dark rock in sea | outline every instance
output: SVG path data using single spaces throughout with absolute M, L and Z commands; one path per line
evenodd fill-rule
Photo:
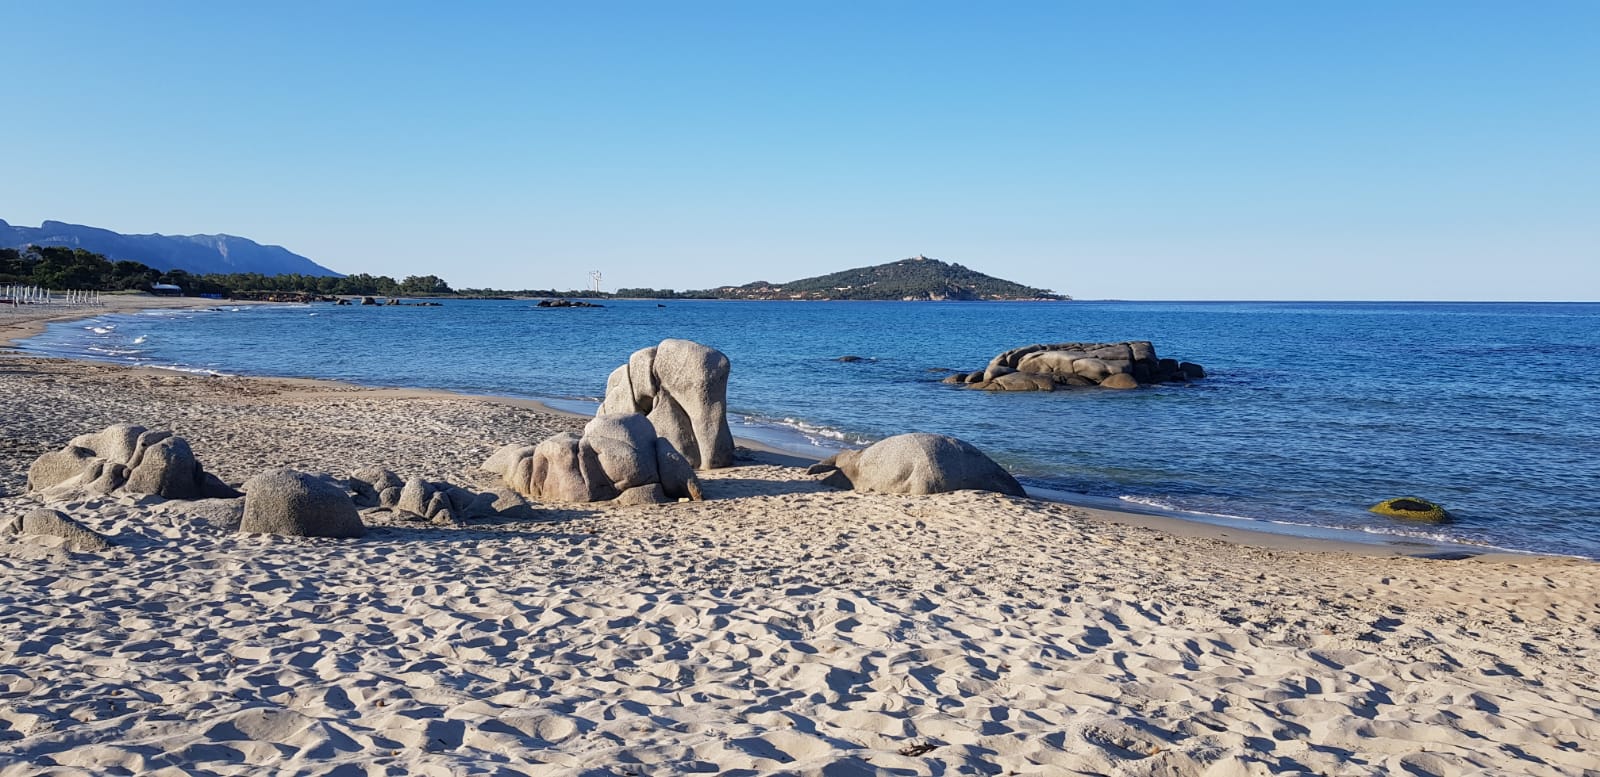
M 536 304 L 536 307 L 545 308 L 601 308 L 605 307 L 604 305 L 577 300 L 559 299 L 545 299 Z
M 1060 387 L 1081 387 L 1096 386 L 1124 390 L 1152 384 L 1198 380 L 1205 377 L 1205 370 L 1198 364 L 1157 357 L 1155 347 L 1148 341 L 1128 341 L 1116 343 L 1080 343 L 1035 344 L 1011 350 L 997 356 L 982 370 L 946 378 L 942 382 L 953 384 L 966 383 L 968 387 L 992 391 L 1050 391 Z
M 1442 506 L 1427 500 L 1416 497 L 1402 497 L 1383 501 L 1369 508 L 1370 512 L 1400 519 L 1431 522 L 1443 522 L 1452 520 L 1453 516 Z

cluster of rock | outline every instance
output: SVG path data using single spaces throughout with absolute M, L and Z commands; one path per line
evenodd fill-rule
M 860 450 L 846 450 L 811 467 L 807 473 L 822 476 L 820 482 L 837 488 L 903 494 L 930 494 L 964 490 L 986 490 L 1014 496 L 1026 496 L 1024 489 L 1010 473 L 969 443 L 952 437 L 922 433 L 893 436 Z
M 417 477 L 406 479 L 383 467 L 369 466 L 356 470 L 347 480 L 284 469 L 266 471 L 245 482 L 244 515 L 238 531 L 245 532 L 344 538 L 362 537 L 366 530 L 361 516 L 388 513 L 405 521 L 423 521 L 442 526 L 456 525 L 465 520 L 503 516 L 521 519 L 533 518 L 533 510 L 522 497 L 505 489 L 481 493 L 443 482 L 428 481 Z
M 726 393 L 731 363 L 722 352 L 689 340 L 668 339 L 653 347 L 640 349 L 608 376 L 606 392 L 596 416 L 580 434 L 557 434 L 536 445 L 508 445 L 495 452 L 480 468 L 497 476 L 515 493 L 534 499 L 567 502 L 612 502 L 618 504 L 650 504 L 685 499 L 698 501 L 704 498 L 696 470 L 732 466 L 735 449 L 726 416 Z
M 31 491 L 73 488 L 99 494 L 123 493 L 155 495 L 170 499 L 231 498 L 239 494 L 215 476 L 205 472 L 186 441 L 168 431 L 152 431 L 133 424 L 115 424 L 99 432 L 76 437 L 63 449 L 42 455 L 29 467 L 28 484 Z
M 517 494 L 546 501 L 579 502 L 613 501 L 618 504 L 651 504 L 686 499 L 698 501 L 704 497 L 693 465 L 665 438 L 660 436 L 647 417 L 638 413 L 602 414 L 587 424 L 581 436 L 570 432 L 555 435 L 534 446 L 507 445 L 494 453 L 482 466 L 482 470 L 496 474 Z
M 531 513 L 525 500 L 509 491 L 476 492 L 445 482 L 428 481 L 417 477 L 404 479 L 390 470 L 377 466 L 369 466 L 355 471 L 347 481 L 355 505 L 362 508 L 381 508 L 390 510 L 404 520 L 427 521 L 440 525 L 451 525 L 467 519 L 484 518 L 513 513 L 520 517 L 528 517 Z
M 545 299 L 536 304 L 536 307 L 545 308 L 603 308 L 604 305 L 577 300 L 561 299 Z
M 214 522 L 221 530 L 309 537 L 356 538 L 367 532 L 363 517 L 388 513 L 407 520 L 444 525 L 493 516 L 532 518 L 529 500 L 647 504 L 704 498 L 696 470 L 732 466 L 734 450 L 725 412 L 730 363 L 722 352 L 687 340 L 670 340 L 636 352 L 608 378 L 605 402 L 581 434 L 561 433 L 534 445 L 505 445 L 480 467 L 498 477 L 503 486 L 485 493 L 415 477 L 407 479 L 379 466 L 363 467 L 344 479 L 286 469 L 267 470 L 247 480 L 238 492 L 202 469 L 185 439 L 125 423 L 73 439 L 64 449 L 39 456 L 27 473 L 31 491 L 75 489 L 97 493 L 151 494 L 177 500 L 217 499 L 196 504 L 196 510 L 215 505 L 226 520 Z M 1015 478 L 973 446 L 954 438 L 927 433 L 894 436 L 863 450 L 844 451 L 810 470 L 833 487 L 903 494 L 928 494 L 975 488 L 1024 497 Z M 76 550 L 102 550 L 107 540 L 54 510 L 39 510 L 0 524 L 0 535 L 39 536 Z
M 655 430 L 699 470 L 732 466 L 734 450 L 732 435 L 726 419 L 726 396 L 730 367 L 727 357 L 716 349 L 688 340 L 666 339 L 657 346 L 634 351 L 627 363 L 614 370 L 608 377 L 604 399 L 598 411 L 600 415 L 637 413 L 645 415 Z
M 363 296 L 359 304 L 363 306 L 403 306 L 426 307 L 440 307 L 442 303 L 430 301 L 424 301 L 412 303 L 406 303 L 397 298 L 388 298 L 386 302 L 380 304 L 373 296 Z M 339 297 L 336 301 L 336 305 L 354 305 L 348 298 Z
M 1059 387 L 1085 387 L 1094 386 L 1117 389 L 1132 389 L 1144 385 L 1172 382 L 1186 382 L 1205 378 L 1205 371 L 1200 365 L 1157 356 L 1155 348 L 1150 341 L 1128 341 L 1116 343 L 1080 343 L 1037 344 L 1010 350 L 998 355 L 982 370 L 950 375 L 942 382 L 950 384 L 963 384 L 970 388 L 994 391 L 1052 391 Z

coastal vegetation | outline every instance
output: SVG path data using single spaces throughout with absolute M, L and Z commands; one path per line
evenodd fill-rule
M 390 277 L 361 274 L 339 277 L 296 274 L 268 275 L 257 273 L 206 274 L 196 275 L 180 269 L 162 271 L 134 261 L 113 261 L 102 255 L 79 248 L 56 246 L 28 246 L 22 249 L 0 248 L 0 283 L 15 283 L 57 289 L 79 289 L 105 291 L 148 290 L 156 283 L 176 285 L 189 295 L 211 294 L 229 296 L 260 292 L 363 296 L 432 296 L 457 294 L 446 281 L 434 275 L 410 276 L 398 281 Z

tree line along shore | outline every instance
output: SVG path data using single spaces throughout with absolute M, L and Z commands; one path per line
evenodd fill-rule
M 455 288 L 437 275 L 411 275 L 398 280 L 388 276 L 366 274 L 318 276 L 301 274 L 221 273 L 196 274 L 182 269 L 161 270 L 136 261 L 116 260 L 78 247 L 29 245 L 21 248 L 0 248 L 0 284 L 15 284 L 50 289 L 75 289 L 106 292 L 153 289 L 157 284 L 178 288 L 183 295 L 254 299 L 282 298 L 389 297 L 509 298 L 522 297 L 776 300 L 953 300 L 1062 301 L 1071 297 L 989 276 L 954 263 L 919 257 L 782 283 L 760 282 L 698 290 L 623 288 L 611 293 L 595 289 L 521 289 Z

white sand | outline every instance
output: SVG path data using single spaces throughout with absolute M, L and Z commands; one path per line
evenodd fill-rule
M 453 528 L 382 524 L 359 541 L 297 540 L 221 532 L 209 521 L 228 505 L 119 497 L 74 498 L 52 504 L 118 544 L 105 554 L 77 554 L 33 544 L 0 545 L 0 774 L 293 773 L 388 774 L 1269 774 L 1584 774 L 1600 768 L 1600 568 L 1590 562 L 1517 556 L 1448 561 L 1250 547 L 1109 522 L 1076 507 L 969 492 L 923 498 L 831 492 L 792 469 L 745 458 L 742 466 L 709 475 L 705 503 L 612 509 L 589 505 L 544 506 L 538 521 L 490 520 Z M 39 505 L 23 488 L 26 463 L 73 436 L 121 420 L 179 431 L 210 470 L 235 483 L 269 465 L 344 473 L 369 463 L 457 483 L 497 445 L 577 426 L 572 418 L 475 399 L 296 382 L 197 377 L 53 360 L 0 357 L 0 520 Z

